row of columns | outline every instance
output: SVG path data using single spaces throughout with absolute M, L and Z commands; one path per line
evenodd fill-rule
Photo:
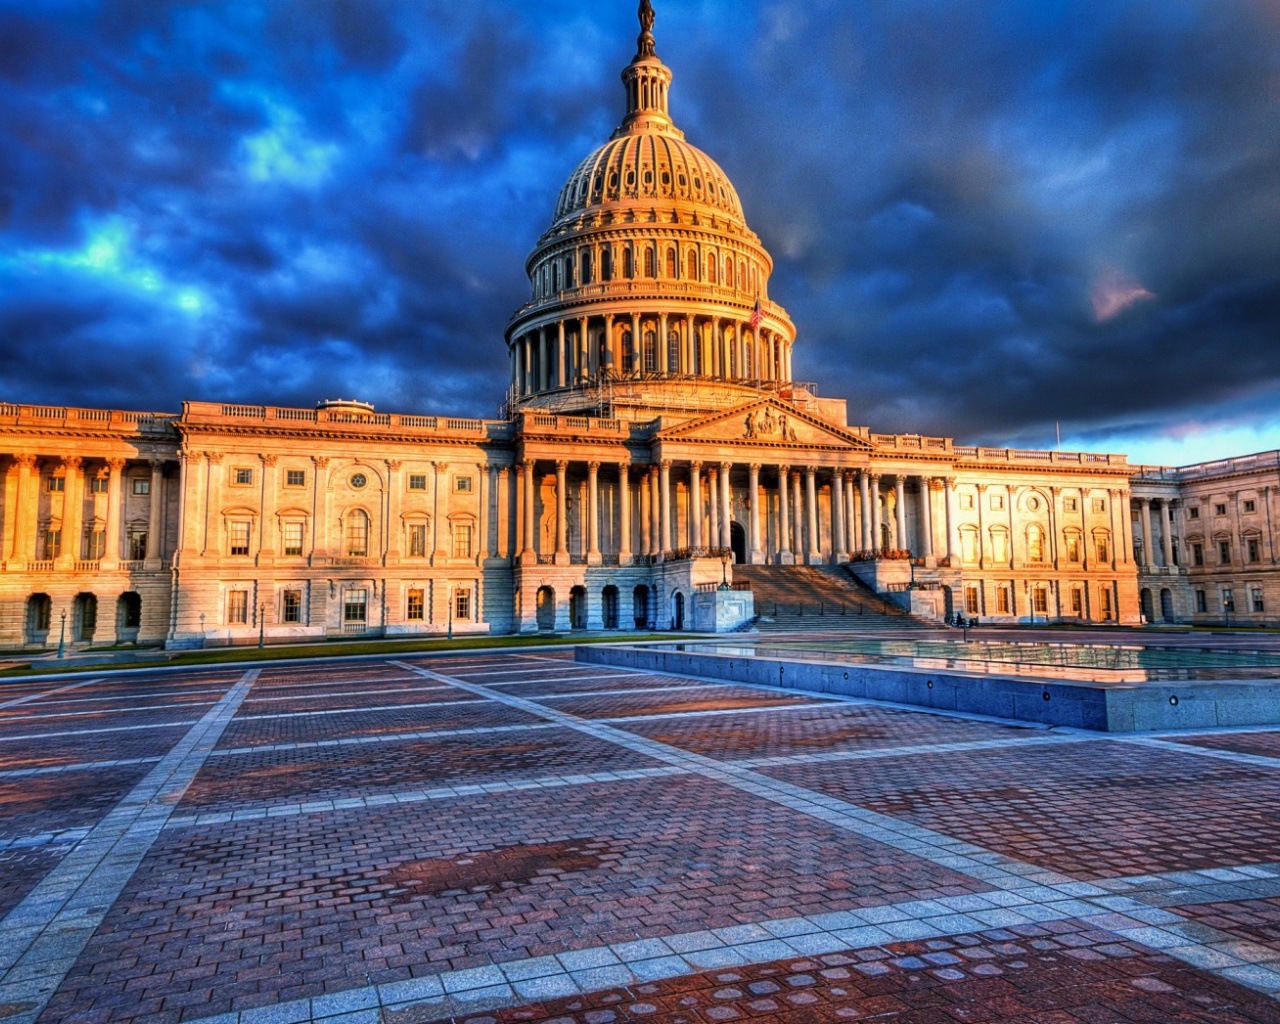
M 1174 556 L 1172 538 L 1172 526 L 1170 512 L 1173 503 L 1166 500 L 1137 497 L 1133 499 L 1138 505 L 1143 546 L 1142 551 L 1143 568 L 1153 568 L 1159 564 L 1167 567 L 1174 565 Z M 1161 553 L 1163 562 L 1155 563 L 1152 523 L 1152 509 L 1159 509 L 1161 524 Z
M 11 511 L 12 541 L 6 558 L 11 569 L 41 560 L 41 553 L 36 550 L 40 518 L 39 499 L 42 478 L 38 456 L 24 453 L 12 456 L 17 472 L 15 503 Z M 62 550 L 56 561 L 57 568 L 69 568 L 81 559 L 81 545 L 85 529 L 84 514 L 87 474 L 85 470 L 86 460 L 76 455 L 59 458 L 63 482 L 61 517 Z M 104 549 L 99 563 L 102 568 L 114 567 L 120 560 L 122 533 L 122 482 L 126 459 L 109 458 L 102 461 L 107 473 L 106 510 L 104 529 Z M 164 461 L 149 459 L 150 475 L 148 523 L 145 559 L 158 565 L 161 555 L 162 516 L 164 503 Z
M 637 375 L 654 372 L 668 376 L 691 375 L 728 379 L 792 381 L 791 344 L 785 334 L 761 327 L 752 332 L 747 320 L 665 312 L 648 316 L 637 313 L 588 316 L 541 325 L 515 336 L 511 348 L 513 395 L 520 397 L 582 383 L 608 368 L 616 376 L 625 375 L 621 337 L 615 337 L 619 323 L 631 331 L 631 373 Z M 654 370 L 646 369 L 642 327 L 654 327 Z M 669 341 L 670 331 L 678 331 L 679 340 L 673 355 Z M 751 355 L 751 371 L 746 370 L 748 351 Z

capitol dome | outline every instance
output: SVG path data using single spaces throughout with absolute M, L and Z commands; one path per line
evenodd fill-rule
M 526 262 L 532 298 L 513 315 L 506 331 L 511 367 L 510 410 L 529 407 L 566 411 L 601 404 L 601 386 L 609 388 L 610 403 L 650 409 L 732 404 L 743 399 L 742 390 L 780 390 L 791 385 L 791 349 L 796 331 L 785 311 L 768 297 L 768 282 L 774 264 L 757 236 L 749 229 L 738 194 L 720 165 L 686 139 L 670 118 L 668 102 L 672 73 L 655 54 L 652 7 L 643 3 L 637 54 L 621 74 L 626 93 L 626 114 L 611 138 L 580 162 L 561 189 L 550 224 Z

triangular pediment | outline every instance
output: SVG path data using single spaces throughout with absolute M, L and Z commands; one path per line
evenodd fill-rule
M 776 448 L 813 448 L 868 452 L 874 450 L 874 445 L 867 439 L 791 406 L 771 399 L 762 399 L 722 412 L 682 423 L 663 430 L 654 439 L 662 441 L 723 444 L 728 443 Z

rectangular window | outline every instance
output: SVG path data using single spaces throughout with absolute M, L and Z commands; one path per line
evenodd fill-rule
M 1231 563 L 1231 543 L 1227 540 L 1218 541 L 1218 550 L 1220 563 L 1225 565 Z
M 997 613 L 1008 614 L 1010 610 L 1009 590 L 1002 586 L 996 589 L 997 607 Z
M 471 616 L 471 590 L 468 588 L 458 588 L 454 594 L 454 619 L 468 620 Z
M 1194 566 L 1204 566 L 1204 549 L 1202 543 L 1191 543 L 1192 561 Z
M 970 529 L 962 532 L 961 537 L 962 558 L 965 563 L 974 564 L 978 563 L 978 550 L 977 533 Z
M 410 557 L 425 557 L 427 553 L 426 523 L 411 523 L 408 528 L 409 549 L 408 553 Z
M 965 609 L 967 614 L 971 616 L 975 616 L 979 613 L 980 607 L 980 597 L 978 585 L 968 585 L 965 589 Z
M 1101 537 L 1096 540 L 1097 556 L 1098 561 L 1105 563 L 1109 561 L 1109 541 L 1106 537 Z
M 1036 587 L 1033 591 L 1033 604 L 1035 612 L 1047 615 L 1048 611 L 1048 596 L 1047 589 L 1043 587 Z
M 1234 613 L 1235 609 L 1233 589 L 1228 587 L 1223 587 L 1221 591 L 1222 599 L 1222 604 L 1225 611 Z
M 65 488 L 65 477 L 50 477 L 46 479 L 46 490 L 51 493 L 56 492 L 63 492 Z
M 61 556 L 61 541 L 62 535 L 60 529 L 50 529 L 45 534 L 44 552 L 43 557 L 46 559 L 53 559 Z
M 454 487 L 455 491 L 469 493 L 473 491 L 473 478 L 469 476 L 456 477 Z
M 281 596 L 281 621 L 287 623 L 302 623 L 302 595 L 300 590 L 284 590 Z
M 1073 563 L 1080 563 L 1080 558 L 1081 546 L 1080 537 L 1076 535 L 1068 535 L 1066 538 L 1066 553 L 1067 561 Z
M 408 489 L 411 491 L 427 491 L 427 478 L 425 474 L 410 474 L 408 477 Z
M 1004 508 L 1004 495 L 994 494 L 994 493 L 990 495 L 990 508 L 993 510 L 1000 510 Z
M 1214 512 L 1215 516 L 1226 516 L 1227 508 L 1226 504 L 1214 504 Z
M 1100 497 L 1092 499 L 1092 508 L 1094 513 L 1102 513 L 1106 511 L 1106 506 L 1105 499 Z
M 234 521 L 229 524 L 229 555 L 248 555 L 250 551 L 250 542 L 251 524 L 247 521 Z
M 145 530 L 131 529 L 128 534 L 129 559 L 133 561 L 139 561 L 146 558 L 147 539 L 148 535 Z
M 100 560 L 104 556 L 105 548 L 105 530 L 91 530 L 85 534 L 83 549 L 83 558 L 90 561 Z
M 232 591 L 228 593 L 227 620 L 229 624 L 248 624 L 248 591 Z
M 362 510 L 355 510 L 349 515 L 346 525 L 346 556 L 351 557 L 368 557 L 369 520 Z
M 1196 611 L 1199 613 L 1207 613 L 1207 598 L 1206 591 L 1202 589 L 1196 589 L 1195 594 Z
M 458 524 L 453 527 L 453 558 L 467 558 L 472 557 L 472 526 L 467 524 Z
M 1256 501 L 1252 499 L 1248 499 L 1243 501 L 1243 513 L 1252 513 L 1256 512 Z
M 1064 512 L 1078 512 L 1078 500 L 1074 497 L 1066 497 L 1064 500 Z
M 1007 534 L 998 531 L 991 534 L 992 558 L 997 563 L 1008 563 L 1008 551 Z
M 291 469 L 286 471 L 286 477 L 285 482 L 287 487 L 304 487 L 306 483 L 306 470 Z
M 420 621 L 424 619 L 425 602 L 423 589 L 412 589 L 408 591 L 407 598 L 406 618 L 411 621 Z
M 344 592 L 343 611 L 343 624 L 358 624 L 363 625 L 367 620 L 367 591 L 363 589 L 349 589 Z
M 134 478 L 131 485 L 133 495 L 148 495 L 150 492 L 150 479 L 146 478 Z
M 240 486 L 247 485 L 251 485 L 253 481 L 253 471 L 249 468 L 235 468 L 232 472 L 232 484 Z
M 303 555 L 304 535 L 304 523 L 297 521 L 288 521 L 283 524 L 283 553 L 287 556 L 299 556 Z
M 1103 621 L 1109 621 L 1113 618 L 1112 607 L 1112 595 L 1109 588 L 1104 587 L 1100 592 L 1100 596 L 1101 616 Z
M 1260 561 L 1260 540 L 1257 538 L 1246 538 L 1248 561 L 1251 563 L 1256 563 Z
M 1262 588 L 1253 588 L 1251 592 L 1251 603 L 1253 612 L 1260 613 L 1265 611 L 1265 607 L 1264 594 Z
M 1074 587 L 1071 591 L 1071 607 L 1074 615 L 1079 616 L 1083 616 L 1083 593 L 1081 589 Z
M 972 510 L 975 506 L 975 497 L 971 494 L 961 494 L 959 497 L 959 508 L 966 510 Z
M 109 481 L 107 477 L 93 477 L 90 482 L 90 489 L 91 493 L 108 493 Z
M 1188 519 L 1195 520 L 1200 518 L 1200 507 L 1192 506 L 1187 508 Z

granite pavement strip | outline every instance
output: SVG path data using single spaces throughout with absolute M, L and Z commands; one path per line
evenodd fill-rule
M 164 827 L 178 799 L 204 763 L 259 675 L 257 669 L 248 671 L 227 692 L 156 765 L 23 899 L 4 919 L 0 940 L 0 1014 L 7 1024 L 33 1024 Z
M 404 1010 L 417 1020 L 553 1000 L 615 987 L 672 979 L 719 969 L 835 954 L 843 950 L 905 945 L 1016 928 L 1031 931 L 1069 921 L 1106 932 L 1273 997 L 1280 995 L 1280 954 L 1272 947 L 1245 941 L 1165 908 L 1280 898 L 1280 863 L 1102 879 L 1088 884 L 755 772 L 751 769 L 788 762 L 890 756 L 905 751 L 840 751 L 719 762 L 613 728 L 604 719 L 584 720 L 488 687 L 405 663 L 392 663 L 417 674 L 539 716 L 545 720 L 648 755 L 667 767 L 601 775 L 608 778 L 673 774 L 702 776 L 973 877 L 994 888 L 981 894 L 913 901 L 611 945 L 359 989 L 202 1019 L 205 1024 L 287 1024 L 315 1019 L 337 1024 L 369 1024 Z M 257 676 L 250 671 L 5 920 L 0 947 L 0 1021 L 33 1021 L 161 829 L 188 823 L 203 816 L 170 817 L 169 809 L 206 759 Z M 1241 761 L 1280 769 L 1280 760 L 1136 737 L 1131 742 Z M 946 748 L 1077 742 L 1091 737 L 1060 732 L 1039 737 L 940 745 Z M 448 787 L 366 799 L 360 802 L 446 797 L 494 789 L 494 785 Z M 593 778 L 579 775 L 509 783 L 511 787 L 584 784 Z M 263 813 L 308 813 L 325 809 L 308 802 Z

